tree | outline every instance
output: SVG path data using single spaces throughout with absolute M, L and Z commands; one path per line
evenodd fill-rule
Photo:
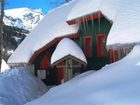
M 3 32 L 3 24 L 4 10 L 4 6 L 5 0 L 1 0 L 1 10 L 0 23 L 0 71 L 1 69 L 2 64 L 1 66 L 2 62 L 2 58 L 3 46 L 3 34 L 2 36 Z

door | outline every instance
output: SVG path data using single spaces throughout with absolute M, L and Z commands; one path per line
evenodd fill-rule
M 87 58 L 88 57 L 92 57 L 92 36 L 87 36 L 85 37 L 84 38 L 84 52 Z
M 70 80 L 73 76 L 73 67 L 72 63 L 73 65 L 72 59 L 66 59 L 66 64 L 64 68 L 64 81 L 66 81 Z

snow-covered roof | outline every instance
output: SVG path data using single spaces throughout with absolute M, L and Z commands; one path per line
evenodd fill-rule
M 139 14 L 140 8 L 140 1 L 138 0 L 78 0 L 78 1 L 74 7 L 72 9 L 67 19 L 67 21 L 71 21 L 72 20 L 77 19 L 84 16 L 89 15 L 96 12 L 101 11 L 106 17 L 112 21 L 113 21 L 113 24 L 108 36 L 107 43 L 108 47 L 109 46 L 123 44 L 139 43 L 140 41 L 140 12 Z M 116 46 L 112 46 L 114 47 Z
M 78 59 L 84 62 L 84 63 L 88 63 L 87 62 L 86 58 L 81 48 L 72 40 L 68 38 L 65 38 L 61 40 L 58 44 L 51 58 L 51 64 L 52 64 L 65 57 L 69 55 L 73 56 Z
M 25 39 L 19 46 L 15 51 L 10 57 L 8 60 L 8 63 L 28 63 L 29 60 L 34 53 L 36 51 L 44 46 L 57 37 L 69 35 L 74 34 L 78 32 L 78 25 L 75 25 L 69 26 L 66 22 L 67 17 L 69 12 L 75 3 L 74 2 L 76 1 L 73 1 L 60 7 L 48 13 L 37 26 L 30 34 L 29 36 L 25 38 Z

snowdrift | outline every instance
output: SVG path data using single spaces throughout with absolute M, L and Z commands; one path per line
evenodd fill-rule
M 46 87 L 40 80 L 33 76 L 33 75 L 23 68 L 18 68 L 20 69 L 10 69 L 7 71 L 0 74 L 0 105 L 22 105 L 34 99 L 39 97 L 41 95 L 47 91 Z
M 36 100 L 26 104 L 27 105 L 140 105 L 140 81 L 140 45 L 136 45 L 138 46 L 135 46 L 131 53 L 123 59 L 117 62 L 107 66 L 96 72 L 92 73 L 86 73 L 85 76 L 81 76 L 79 79 L 75 79 L 61 85 L 53 88 L 43 96 Z

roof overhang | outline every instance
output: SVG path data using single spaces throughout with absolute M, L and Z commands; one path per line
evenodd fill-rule
M 105 16 L 99 11 L 97 12 L 83 16 L 72 20 L 67 20 L 67 23 L 70 25 L 77 24 L 89 21 L 99 19 Z
M 87 64 L 87 63 L 81 60 L 76 57 L 75 57 L 70 54 L 66 56 L 61 59 L 60 59 L 52 64 L 50 65 L 55 66 L 65 60 L 70 58 L 71 59 L 81 64 L 82 65 L 86 66 Z

